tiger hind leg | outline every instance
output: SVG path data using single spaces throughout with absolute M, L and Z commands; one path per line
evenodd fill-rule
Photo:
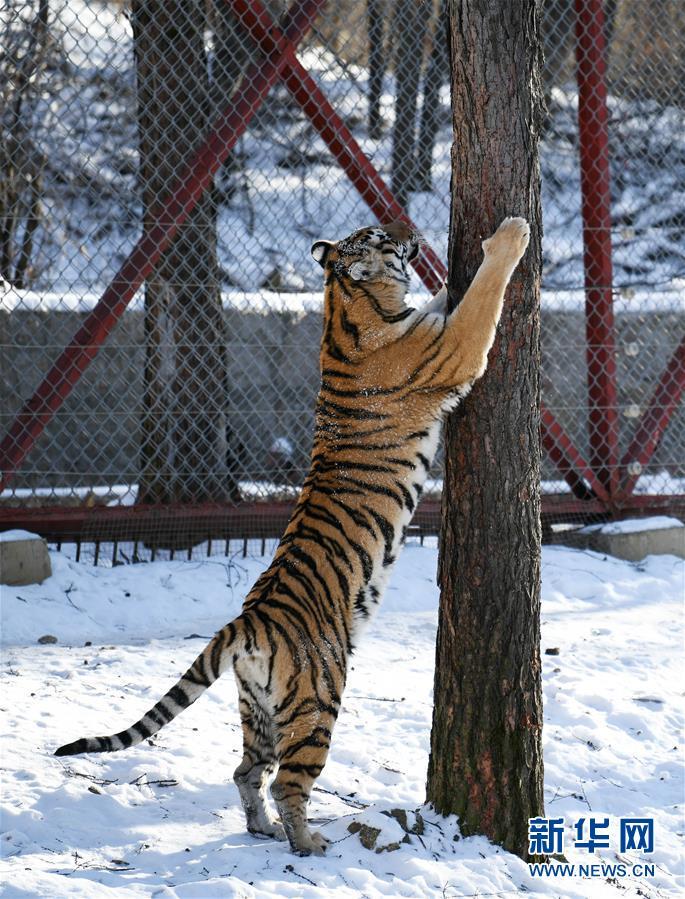
M 318 832 L 310 830 L 307 819 L 307 807 L 313 785 L 324 766 L 328 752 L 333 722 L 332 718 L 327 728 L 322 719 L 311 733 L 297 737 L 291 731 L 277 742 L 277 753 L 279 768 L 276 778 L 271 787 L 271 793 L 275 801 L 292 850 L 297 856 L 324 855 L 329 844 L 328 840 Z
M 241 700 L 241 714 L 243 730 L 244 755 L 241 762 L 234 772 L 234 781 L 239 791 L 243 808 L 245 813 L 248 832 L 258 837 L 275 839 L 283 841 L 287 839 L 283 825 L 275 818 L 269 806 L 266 793 L 268 781 L 276 766 L 276 762 L 272 739 L 260 720 L 262 716 Z

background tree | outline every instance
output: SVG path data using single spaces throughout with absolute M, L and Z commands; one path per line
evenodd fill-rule
M 30 286 L 35 273 L 34 240 L 42 215 L 43 186 L 42 180 L 46 162 L 45 156 L 36 146 L 31 129 L 35 105 L 45 88 L 43 81 L 46 70 L 56 62 L 57 53 L 50 36 L 48 0 L 40 0 L 35 4 L 9 2 L 5 4 L 2 26 L 2 52 L 0 56 L 0 278 L 19 290 Z
M 218 501 L 238 498 L 237 486 L 226 469 L 226 375 L 225 336 L 216 251 L 216 203 L 213 189 L 207 189 L 145 286 L 146 358 L 139 500 L 143 502 L 183 502 Z M 145 227 L 152 225 L 152 212 L 167 193 L 184 160 L 208 128 L 212 106 L 205 46 L 206 8 L 205 0 L 133 0 L 131 10 L 137 78 L 140 163 Z
M 380 139 L 382 135 L 381 101 L 386 63 L 386 58 L 384 50 L 384 24 L 386 12 L 384 0 L 367 0 L 368 73 L 368 134 L 371 139 Z
M 413 183 L 413 189 L 423 191 L 432 190 L 432 166 L 434 149 L 438 131 L 441 123 L 442 107 L 440 100 L 441 89 L 446 79 L 449 68 L 448 41 L 448 21 L 446 0 L 440 0 L 432 24 L 431 47 L 423 81 L 423 95 Z
M 514 274 L 486 374 L 448 424 L 439 575 L 441 595 L 437 645 L 433 720 L 427 789 L 428 799 L 440 813 L 457 813 L 463 835 L 481 833 L 524 858 L 527 854 L 527 818 L 543 813 L 542 712 L 539 639 L 540 524 L 539 365 L 539 293 L 541 266 L 541 212 L 537 148 L 542 116 L 536 0 L 470 0 L 469 4 L 453 0 L 449 3 L 454 136 L 449 261 L 449 293 L 452 304 L 462 296 L 482 258 L 481 239 L 491 234 L 505 215 L 523 215 L 531 224 L 531 245 Z
M 393 26 L 394 34 L 394 61 L 396 85 L 395 106 L 395 117 L 392 142 L 392 190 L 399 204 L 406 209 L 413 184 L 415 164 L 416 125 L 419 84 L 422 66 L 425 34 L 430 16 L 431 7 L 412 0 L 399 0 L 395 5 Z

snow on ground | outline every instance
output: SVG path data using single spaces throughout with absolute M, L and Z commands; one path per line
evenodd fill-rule
M 12 485 L 0 492 L 0 501 L 26 501 L 32 497 L 42 497 L 56 502 L 65 497 L 79 498 L 86 501 L 101 500 L 103 505 L 116 506 L 135 504 L 139 486 L 135 483 L 118 484 L 97 484 L 85 486 L 16 487 Z M 654 494 L 679 496 L 685 493 L 685 478 L 672 475 L 667 469 L 656 469 L 655 471 L 639 476 L 634 491 L 637 496 Z M 238 480 L 239 487 L 242 498 L 294 499 L 299 493 L 300 485 L 291 485 L 265 480 Z M 541 480 L 542 494 L 571 493 L 571 488 L 565 480 Z M 436 495 L 442 493 L 443 481 L 441 477 L 427 478 L 424 487 L 423 496 Z M 654 529 L 654 518 L 650 518 L 648 523 L 643 519 L 631 519 L 630 527 L 634 530 Z M 610 527 L 621 528 L 625 523 L 613 522 Z M 678 520 L 665 517 L 663 521 L 674 522 Z M 673 524 L 655 526 L 664 527 Z
M 626 534 L 657 530 L 667 529 L 675 527 L 681 528 L 685 526 L 679 519 L 667 516 L 652 516 L 646 518 L 609 522 L 586 526 L 583 530 L 587 532 L 599 531 L 603 534 L 615 535 L 616 534 Z
M 235 309 L 263 315 L 277 313 L 302 314 L 322 311 L 322 291 L 273 291 L 269 290 L 249 291 L 233 289 L 221 291 L 223 309 Z M 94 309 L 101 297 L 101 293 L 83 292 L 54 293 L 35 290 L 19 290 L 9 286 L 0 296 L 0 312 L 10 313 L 16 310 L 30 311 L 87 313 Z M 676 279 L 672 289 L 660 291 L 657 297 L 650 288 L 634 291 L 628 299 L 616 298 L 615 309 L 617 314 L 645 315 L 651 313 L 685 313 L 685 279 Z M 548 311 L 583 312 L 585 308 L 585 290 L 546 290 L 543 285 L 541 292 L 542 309 Z M 420 289 L 407 294 L 406 303 L 419 309 L 428 299 L 428 291 Z M 144 292 L 139 290 L 126 308 L 128 312 L 142 312 L 144 308 Z
M 55 759 L 50 753 L 65 740 L 124 727 L 156 701 L 199 652 L 213 631 L 238 612 L 244 594 L 269 559 L 215 556 L 202 562 L 165 562 L 99 569 L 51 552 L 53 576 L 40 585 L 2 589 L 2 800 L 2 897 L 154 897 L 503 896 L 683 896 L 682 851 L 682 659 L 684 570 L 682 561 L 670 556 L 649 557 L 638 565 L 591 553 L 552 546 L 543 550 L 543 675 L 545 695 L 546 815 L 565 818 L 567 860 L 577 863 L 616 863 L 618 818 L 631 816 L 655 818 L 654 854 L 624 852 L 628 877 L 533 877 L 526 864 L 479 837 L 459 839 L 456 819 L 439 817 L 424 805 L 437 605 L 435 547 L 408 545 L 397 565 L 383 609 L 355 655 L 329 761 L 313 793 L 310 815 L 332 843 L 326 859 L 296 859 L 283 844 L 249 837 L 231 775 L 241 756 L 236 691 L 229 675 L 149 744 L 115 755 Z M 395 821 L 379 813 L 395 807 L 422 811 L 425 833 L 395 851 L 371 852 L 346 828 L 354 820 L 384 824 L 377 844 L 386 845 L 404 835 Z M 573 823 L 580 817 L 611 819 L 612 848 L 589 853 L 573 846 Z M 655 864 L 655 876 L 633 876 L 630 864 L 644 860 Z M 45 634 L 59 639 L 54 645 L 36 643 Z

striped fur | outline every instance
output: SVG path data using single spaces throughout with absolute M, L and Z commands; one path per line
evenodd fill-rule
M 307 827 L 306 806 L 314 782 L 325 762 L 345 683 L 348 659 L 361 629 L 375 611 L 417 503 L 438 443 L 441 420 L 485 370 L 507 283 L 528 242 L 528 227 L 523 219 L 506 219 L 492 238 L 484 243 L 485 259 L 457 310 L 447 315 L 444 289 L 419 312 L 405 305 L 409 262 L 418 251 L 418 237 L 401 223 L 363 229 L 336 244 L 319 240 L 311 250 L 325 271 L 324 325 L 321 349 L 321 386 L 317 401 L 312 464 L 295 509 L 272 562 L 248 594 L 241 615 L 218 632 L 175 686 L 133 726 L 113 736 L 80 739 L 57 750 L 56 755 L 119 750 L 147 739 L 198 698 L 230 666 L 238 682 L 245 754 L 235 774 L 250 833 L 289 841 L 293 851 L 300 855 L 323 854 L 328 841 Z M 266 799 L 266 781 L 278 770 L 271 789 L 281 820 L 272 814 Z

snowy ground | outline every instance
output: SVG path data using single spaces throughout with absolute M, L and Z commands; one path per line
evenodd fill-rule
M 456 819 L 443 819 L 423 807 L 436 625 L 435 548 L 409 545 L 399 561 L 383 609 L 355 656 L 330 758 L 313 795 L 311 815 L 332 843 L 326 859 L 295 859 L 283 844 L 259 841 L 247 835 L 231 774 L 241 755 L 235 687 L 229 675 L 148 745 L 114 755 L 55 759 L 51 752 L 66 740 L 127 725 L 158 698 L 201 649 L 207 636 L 238 611 L 243 595 L 268 559 L 217 556 L 202 562 L 164 562 L 108 569 L 79 564 L 53 552 L 53 576 L 40 586 L 2 589 L 2 802 L 0 894 L 5 897 L 155 897 L 490 896 L 683 896 L 682 851 L 682 662 L 684 569 L 680 560 L 664 555 L 633 564 L 587 552 L 545 547 L 543 558 L 543 662 L 545 701 L 546 815 L 566 819 L 566 856 L 570 863 L 627 863 L 627 877 L 533 877 L 525 863 L 479 838 L 459 839 Z M 396 851 L 370 852 L 346 828 L 354 820 L 383 824 L 378 846 L 397 841 L 404 832 L 380 811 L 421 808 L 426 830 Z M 618 852 L 618 819 L 627 816 L 655 818 L 654 853 Z M 591 854 L 573 846 L 575 820 L 610 816 L 612 847 Z M 633 876 L 633 862 L 654 863 L 654 876 Z M 59 642 L 39 646 L 38 637 L 50 634 Z

